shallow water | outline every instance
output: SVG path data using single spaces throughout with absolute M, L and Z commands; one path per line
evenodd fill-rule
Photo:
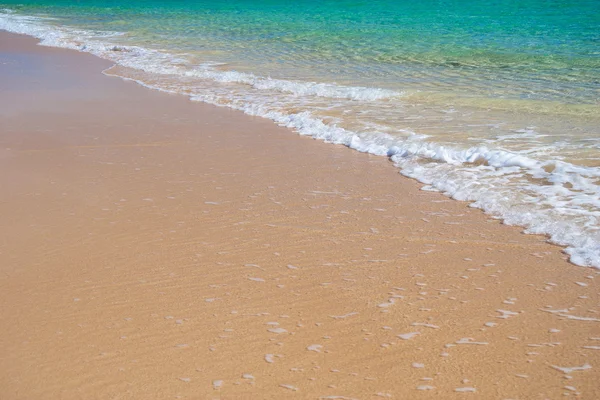
M 4 0 L 0 5 L 0 28 L 41 37 L 45 44 L 83 50 L 114 61 L 117 65 L 105 73 L 136 80 L 150 87 L 189 95 L 192 99 L 242 110 L 247 113 L 269 118 L 300 133 L 391 158 L 404 174 L 424 182 L 427 189 L 439 190 L 459 200 L 465 200 L 508 223 L 525 226 L 529 232 L 547 234 L 557 243 L 567 246 L 573 263 L 600 267 L 600 50 L 600 15 L 596 1 L 507 1 L 503 2 L 431 1 L 305 1 L 295 2 L 238 0 L 222 3 L 195 1 L 156 2 L 152 1 L 87 1 L 85 5 L 62 1 L 45 1 L 26 6 Z

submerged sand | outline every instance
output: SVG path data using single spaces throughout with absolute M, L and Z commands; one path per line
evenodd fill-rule
M 372 399 L 470 398 L 493 399 L 600 398 L 600 308 L 598 271 L 569 264 L 560 248 L 546 243 L 544 237 L 525 235 L 441 194 L 420 191 L 417 183 L 401 176 L 387 160 L 301 137 L 268 121 L 157 92 L 99 73 L 111 64 L 88 55 L 36 46 L 33 39 L 0 32 L 0 380 L 0 399 Z

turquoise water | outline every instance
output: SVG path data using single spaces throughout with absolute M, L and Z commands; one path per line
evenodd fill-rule
M 22 14 L 54 16 L 63 24 L 85 29 L 126 32 L 128 38 L 150 47 L 196 52 L 209 59 L 235 64 L 236 68 L 284 78 L 333 78 L 337 81 L 353 82 L 406 87 L 472 91 L 475 86 L 477 94 L 522 99 L 544 99 L 577 104 L 597 104 L 600 91 L 600 4 L 596 1 L 436 1 L 249 1 L 94 1 L 57 1 L 0 3 L 0 7 L 10 8 Z
M 105 74 L 132 79 L 152 88 L 185 94 L 193 100 L 229 107 L 271 119 L 302 134 L 391 158 L 402 173 L 459 200 L 466 200 L 509 223 L 525 226 L 529 232 L 548 234 L 554 242 L 567 246 L 572 262 L 600 267 L 600 4 L 597 0 L 415 1 L 247 1 L 52 1 L 24 2 L 0 0 L 0 28 L 40 37 L 46 45 L 67 47 L 92 53 L 116 62 Z

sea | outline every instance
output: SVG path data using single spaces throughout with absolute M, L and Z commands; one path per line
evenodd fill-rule
M 209 0 L 48 0 L 26 1 L 0 0 L 0 29 L 38 37 L 42 45 L 63 47 L 91 53 L 115 63 L 103 73 L 135 81 L 150 88 L 187 95 L 191 100 L 239 110 L 247 114 L 267 118 L 298 134 L 389 158 L 401 174 L 422 182 L 424 190 L 438 191 L 454 199 L 467 202 L 507 224 L 522 226 L 526 233 L 546 235 L 551 242 L 563 246 L 573 264 L 600 268 L 600 0 Z M 394 184 L 374 176 L 383 185 Z

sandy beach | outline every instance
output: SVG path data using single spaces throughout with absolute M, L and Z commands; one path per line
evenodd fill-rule
M 600 323 L 599 270 L 570 265 L 561 248 L 547 243 L 545 237 L 521 234 L 521 228 L 504 225 L 463 203 L 420 189 L 421 184 L 400 175 L 389 160 L 302 137 L 267 120 L 189 100 L 101 74 L 112 63 L 75 51 L 37 46 L 33 38 L 0 32 L 0 317 L 0 398 L 8 400 L 65 399 L 464 399 L 517 399 L 600 398 Z

